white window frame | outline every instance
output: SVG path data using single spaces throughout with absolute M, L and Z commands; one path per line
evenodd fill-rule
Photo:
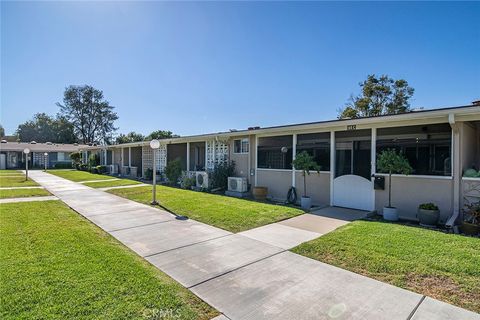
M 244 138 L 240 139 L 234 139 L 233 144 L 233 153 L 236 154 L 248 154 L 249 152 L 250 146 L 249 139 L 247 138 Z M 240 152 L 237 152 L 235 147 L 236 143 L 236 141 L 239 141 L 240 143 Z M 244 148 L 244 143 L 246 143 L 246 148 Z

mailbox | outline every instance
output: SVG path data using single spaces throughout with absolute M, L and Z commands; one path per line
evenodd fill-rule
M 374 189 L 377 190 L 384 190 L 385 188 L 385 177 L 383 176 L 374 176 Z

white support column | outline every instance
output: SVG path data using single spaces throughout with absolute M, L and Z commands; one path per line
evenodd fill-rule
M 336 151 L 335 140 L 335 131 L 331 131 L 330 134 L 330 205 L 333 206 L 334 204 L 334 181 L 336 169 L 335 166 L 336 157 L 335 155 Z
M 186 145 L 187 150 L 186 151 L 186 170 L 187 172 L 190 171 L 190 142 L 187 142 Z
M 107 149 L 104 149 L 104 164 L 105 166 L 108 165 L 108 153 Z
M 454 226 L 456 221 L 460 216 L 461 178 L 462 171 L 461 165 L 462 161 L 461 156 L 461 145 L 462 123 L 456 122 L 455 115 L 450 113 L 449 118 L 449 123 L 451 127 L 452 131 L 452 148 L 451 152 L 452 172 L 453 181 L 452 192 L 452 202 L 453 212 L 451 217 L 446 221 L 446 226 L 450 227 Z M 458 234 L 457 226 L 452 229 Z
M 123 168 L 124 164 L 124 149 L 122 146 L 121 151 L 121 158 L 120 156 L 121 162 L 121 168 L 122 166 L 121 170 Z
M 208 143 L 209 142 L 205 141 L 205 164 L 204 168 L 205 166 L 205 171 L 207 171 L 208 165 Z
M 372 191 L 372 207 L 371 205 L 372 210 L 375 210 L 375 198 L 374 179 L 374 175 L 376 172 L 376 148 L 377 132 L 377 128 L 372 128 L 371 137 L 371 171 Z
M 292 161 L 295 160 L 296 156 L 297 135 L 298 134 L 293 134 L 292 145 Z M 294 166 L 292 164 L 292 187 L 295 187 L 296 185 L 296 171 Z
M 254 186 L 257 187 L 258 185 L 258 170 L 257 172 L 258 164 L 258 137 L 259 136 L 255 135 L 255 166 L 254 170 L 255 174 L 254 181 Z
M 130 168 L 131 166 L 131 147 L 128 148 L 129 161 L 128 162 Z

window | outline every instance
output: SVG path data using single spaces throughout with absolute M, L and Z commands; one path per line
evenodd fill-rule
M 65 153 L 63 152 L 57 152 L 57 161 L 65 161 L 67 160 L 65 156 Z
M 451 129 L 449 124 L 434 124 L 436 125 L 416 126 L 379 129 L 377 133 L 377 155 L 382 151 L 386 149 L 393 149 L 403 152 L 413 169 L 412 175 L 434 175 L 447 176 L 451 175 Z
M 297 136 L 297 145 L 296 150 L 297 154 L 303 151 L 307 151 L 311 155 L 312 155 L 322 171 L 330 171 L 330 133 L 325 133 L 301 134 Z
M 282 136 L 259 138 L 257 150 L 258 150 L 258 168 L 279 169 L 292 169 L 292 144 L 292 136 L 291 135 L 287 136 Z
M 248 138 L 243 138 L 245 139 L 240 139 L 234 140 L 234 153 L 238 154 L 249 153 L 249 142 Z

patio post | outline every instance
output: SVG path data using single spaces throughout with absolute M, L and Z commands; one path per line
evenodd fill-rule
M 190 142 L 187 142 L 186 145 L 187 150 L 186 151 L 186 166 L 187 176 L 190 169 Z
M 336 150 L 335 141 L 335 131 L 332 130 L 330 133 L 330 206 L 334 206 L 334 189 L 335 167 L 335 163 L 336 159 L 335 154 Z
M 293 162 L 296 158 L 296 151 L 297 139 L 297 135 L 295 132 L 292 137 L 292 160 Z M 296 185 L 296 170 L 292 163 L 292 187 L 295 187 Z
M 377 127 L 376 129 L 375 127 L 371 129 L 371 177 L 372 185 L 374 185 L 375 180 L 374 176 L 376 172 L 376 149 L 377 131 Z M 372 210 L 375 210 L 375 190 L 374 186 L 371 188 L 373 189 L 372 200 Z

